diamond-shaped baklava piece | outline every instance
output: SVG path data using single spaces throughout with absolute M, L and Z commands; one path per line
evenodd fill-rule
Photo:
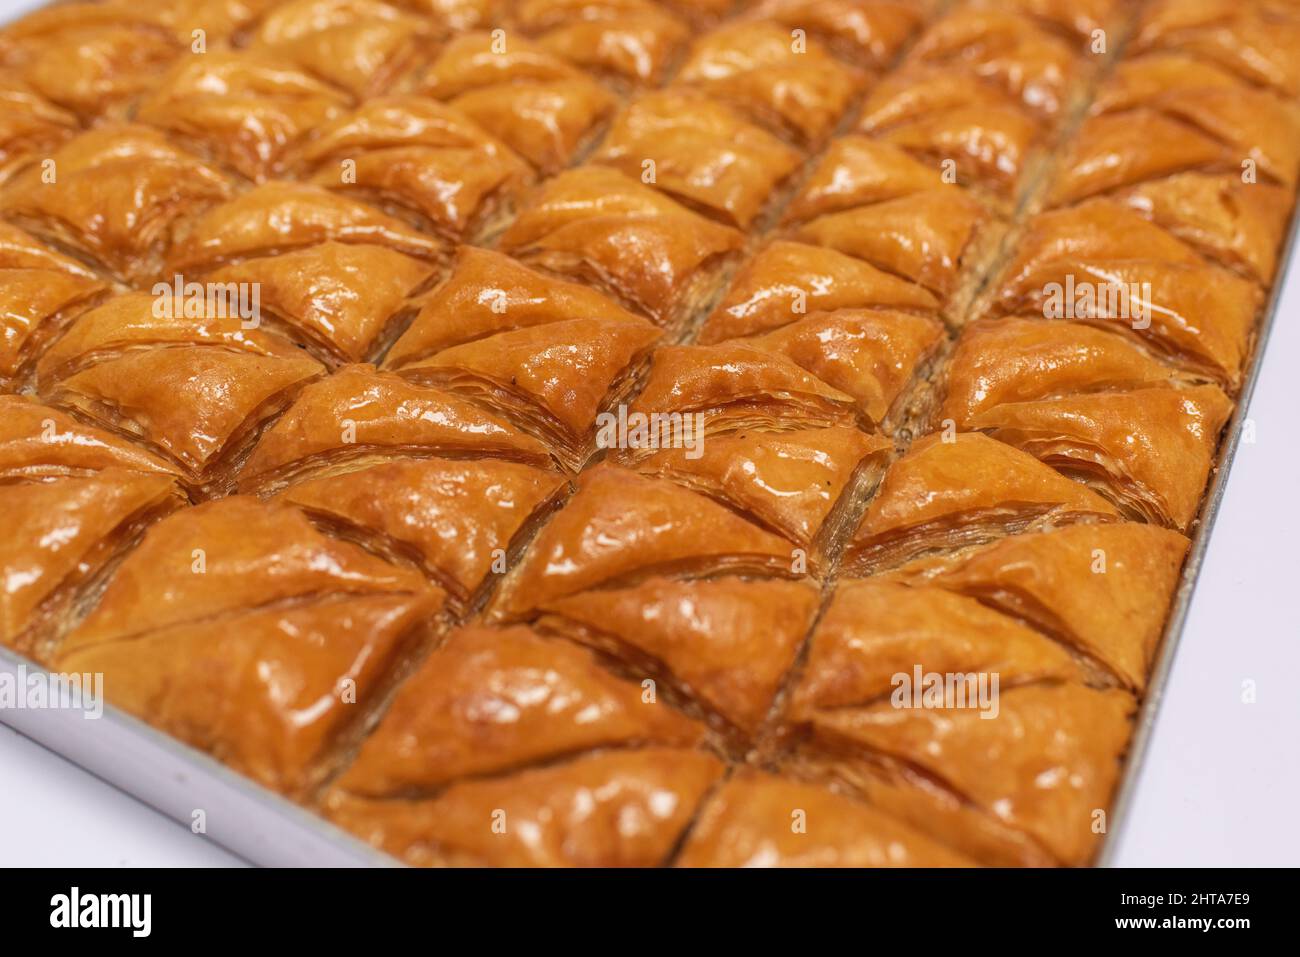
M 429 796 L 458 779 L 510 772 L 596 748 L 653 745 L 691 746 L 704 740 L 706 726 L 675 711 L 639 683 L 604 670 L 593 652 L 560 638 L 542 636 L 524 625 L 498 629 L 470 624 L 453 632 L 402 686 L 378 728 L 367 738 L 349 769 L 337 780 L 336 791 L 363 798 Z
M 696 87 L 708 94 L 734 103 L 761 123 L 803 145 L 817 144 L 828 136 L 865 81 L 862 72 L 836 59 L 817 40 L 806 37 L 806 31 L 788 30 L 773 22 L 758 20 L 736 20 L 697 39 L 675 81 Z
M 652 746 L 585 753 L 556 763 L 498 776 L 458 781 L 430 799 L 399 797 L 362 798 L 337 789 L 326 798 L 325 809 L 332 820 L 370 843 L 415 866 L 591 867 L 650 867 L 666 863 L 704 795 L 725 773 L 723 762 L 703 751 Z
M 416 572 L 389 564 L 354 545 L 324 537 L 295 509 L 234 496 L 181 511 L 154 526 L 112 575 L 96 607 L 59 647 L 59 668 L 103 673 L 105 699 L 277 790 L 299 795 L 338 761 L 330 746 L 360 725 L 387 689 L 387 672 L 405 648 L 430 629 L 443 597 Z
M 299 168 L 315 184 L 376 202 L 388 211 L 454 239 L 479 237 L 496 233 L 513 211 L 519 192 L 532 176 L 528 166 L 503 144 L 456 111 L 426 97 L 398 96 L 373 98 L 351 113 L 318 128 L 300 151 Z
M 271 56 L 246 52 L 214 52 L 181 59 L 140 104 L 135 118 L 165 130 L 199 151 L 258 183 L 279 173 L 289 147 L 306 133 L 341 115 L 351 105 L 347 95 Z
M 547 276 L 492 251 L 462 246 L 447 280 L 426 300 L 417 317 L 390 352 L 385 366 L 412 380 L 449 389 L 473 398 L 542 439 L 567 466 L 576 469 L 592 450 L 597 415 L 624 395 L 660 333 L 651 322 L 626 311 L 595 290 Z
M 260 23 L 248 47 L 266 58 L 295 67 L 361 98 L 385 91 L 420 61 L 422 51 L 430 44 L 431 24 L 426 20 L 380 0 L 290 0 L 275 7 Z
M 510 146 L 545 175 L 561 169 L 597 137 L 618 102 L 614 95 L 573 66 L 517 34 L 501 32 L 464 34 L 448 42 L 422 81 L 421 91 L 451 105 Z
M 616 118 L 591 161 L 611 165 L 741 229 L 747 227 L 757 218 L 778 188 L 802 164 L 802 155 L 772 134 L 746 121 L 735 109 L 695 92 L 674 90 L 652 93 L 635 100 Z
M 711 294 L 721 262 L 743 246 L 744 234 L 694 213 L 650 187 L 615 170 L 588 165 L 556 176 L 543 184 L 501 238 L 502 249 L 541 267 L 601 286 L 624 302 L 662 324 L 670 325 L 694 313 Z
M 708 799 L 676 862 L 685 867 L 936 867 L 971 866 L 972 862 L 898 819 L 864 803 L 815 785 L 751 770 L 741 772 L 717 789 Z
M 224 302 L 209 299 L 190 303 L 171 294 L 130 293 L 114 298 L 82 315 L 63 338 L 45 353 L 37 367 L 39 389 L 51 402 L 73 409 L 108 428 L 133 437 L 172 460 L 192 487 L 216 492 L 224 486 L 230 470 L 254 442 L 262 423 L 288 405 L 296 389 L 324 372 L 323 367 L 286 341 L 248 326 L 242 318 L 228 315 Z
M 131 547 L 138 535 L 151 521 L 186 504 L 167 463 L 109 432 L 89 426 L 57 410 L 25 397 L 0 395 L 0 507 L 12 510 L 14 526 L 0 545 L 0 573 L 5 583 L 0 592 L 0 643 L 46 661 L 54 638 L 77 617 L 76 600 L 101 572 Z
M 232 184 L 220 172 L 174 146 L 163 134 L 146 126 L 109 126 L 82 133 L 59 148 L 46 164 L 28 167 L 8 182 L 0 193 L 0 209 L 7 218 L 48 240 L 96 263 L 126 282 L 145 283 L 160 276 L 167 251 L 198 217 L 233 194 Z

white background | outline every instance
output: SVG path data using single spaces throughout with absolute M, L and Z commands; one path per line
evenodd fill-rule
M 1122 866 L 1300 865 L 1300 632 L 1297 615 L 1300 604 L 1300 448 L 1296 406 L 1300 388 L 1300 264 L 1288 284 L 1249 413 L 1256 427 L 1256 441 L 1239 449 L 1116 863 Z M 0 725 L 0 865 L 153 866 L 215 866 L 240 864 L 237 858 Z M 33 3 L 0 0 L 0 23 Z M 1243 681 L 1255 682 L 1257 703 L 1242 703 Z

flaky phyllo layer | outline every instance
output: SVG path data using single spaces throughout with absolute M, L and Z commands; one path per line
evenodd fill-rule
M 1287 230 L 1300 163 L 1300 7 L 1276 0 L 105 0 L 56 4 L 0 30 L 0 513 L 0 642 L 55 670 L 102 673 L 107 699 L 409 863 L 465 865 L 1085 865 L 1096 857 L 1130 737 Z

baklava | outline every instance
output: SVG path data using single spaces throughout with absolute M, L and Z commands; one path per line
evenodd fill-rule
M 103 673 L 107 700 L 409 864 L 467 866 L 1080 866 L 1094 862 L 1226 427 L 1255 355 L 1260 318 L 1279 270 L 1300 168 L 1300 10 L 1276 0 L 663 0 L 103 0 L 57 3 L 0 29 L 0 503 L 0 644 L 52 670 Z

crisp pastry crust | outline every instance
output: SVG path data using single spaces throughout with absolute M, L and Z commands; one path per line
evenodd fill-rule
M 588 591 L 545 603 L 538 628 L 560 633 L 618 658 L 629 668 L 642 668 L 656 675 L 685 701 L 698 699 L 709 717 L 748 736 L 756 732 L 768 713 L 781 682 L 790 667 L 821 599 L 816 589 L 805 582 L 723 580 L 679 581 L 654 577 L 633 587 Z
M 613 166 L 632 176 L 639 176 L 678 199 L 703 210 L 734 226 L 745 228 L 753 222 L 779 185 L 802 164 L 802 154 L 770 133 L 744 120 L 736 111 L 695 91 L 662 91 L 639 98 L 616 117 L 592 161 Z
M 1300 8 L 1284 0 L 165 0 L 72 0 L 0 27 L 0 504 L 13 529 L 0 542 L 0 645 L 49 668 L 104 673 L 107 700 L 413 866 L 1078 866 L 1093 863 L 1175 596 L 1189 593 L 1183 567 L 1236 398 L 1247 383 L 1300 180 Z
M 460 776 L 500 773 L 546 757 L 561 757 L 590 748 L 651 744 L 688 747 L 702 741 L 706 727 L 644 694 L 640 685 L 615 676 L 599 666 L 592 653 L 564 640 L 543 637 L 523 625 L 499 629 L 471 625 L 454 632 L 403 686 L 381 724 L 366 741 L 352 766 L 337 780 L 340 791 L 364 797 L 425 795 Z
M 328 84 L 286 64 L 281 58 L 257 51 L 217 52 L 181 59 L 139 106 L 135 117 L 142 122 L 164 129 L 197 151 L 255 181 L 265 181 L 280 172 L 289 145 L 315 127 L 336 118 L 348 108 L 348 97 Z
M 977 598 L 995 608 L 1022 619 L 1097 660 L 1126 685 L 1141 690 L 1189 541 L 1178 533 L 1145 524 L 1113 523 L 1078 523 L 1061 528 L 1010 537 L 991 544 L 911 563 L 889 574 L 893 580 L 933 584 Z
M 172 144 L 161 132 L 135 125 L 107 126 L 89 131 L 67 142 L 50 157 L 48 165 L 30 166 L 0 189 L 0 213 L 16 224 L 90 262 L 119 279 L 140 285 L 159 277 L 166 256 L 175 241 L 203 213 L 231 197 L 234 185 L 219 171 Z
M 647 477 L 623 468 L 601 464 L 580 476 L 577 493 L 540 533 L 517 570 L 506 580 L 493 603 L 497 617 L 524 617 L 546 602 L 594 587 L 610 587 L 665 573 L 706 574 L 723 571 L 797 578 L 796 559 L 791 543 L 746 520 L 725 506 L 667 480 Z
M 459 781 L 430 799 L 368 799 L 333 791 L 325 803 L 331 819 L 414 866 L 441 865 L 527 867 L 650 867 L 666 862 L 702 798 L 721 776 L 726 765 L 704 751 L 647 746 L 639 749 L 599 751 L 561 763 L 498 777 Z
M 179 297 L 129 292 L 85 314 L 41 359 L 36 369 L 40 392 L 55 404 L 72 409 L 107 428 L 133 438 L 172 461 L 190 485 L 211 493 L 223 487 L 233 466 L 248 449 L 262 424 L 286 406 L 296 389 L 325 372 L 323 367 L 286 341 L 251 328 L 239 317 L 228 317 L 220 302 L 202 299 L 187 316 L 187 303 Z
M 97 607 L 59 646 L 59 668 L 103 673 L 106 699 L 217 756 L 266 785 L 295 794 L 312 782 L 324 745 L 350 722 L 353 704 L 380 693 L 384 677 L 408 632 L 421 628 L 440 605 L 443 596 L 416 573 L 390 565 L 353 545 L 325 538 L 295 509 L 234 496 L 181 511 L 153 527 L 112 576 Z
M 989 313 L 1034 312 L 1056 318 L 1062 306 L 1066 315 L 1136 337 L 1174 363 L 1235 389 L 1262 299 L 1260 290 L 1252 283 L 1202 259 L 1192 247 L 1128 209 L 1108 200 L 1095 200 L 1070 208 L 1041 214 L 1026 224 L 1019 251 L 1007 264 L 990 300 Z M 1113 291 L 1103 295 L 1068 294 L 1072 289 Z
M 426 98 L 414 96 L 387 96 L 369 99 L 354 111 L 316 128 L 300 148 L 297 163 L 303 177 L 316 184 L 378 203 L 389 212 L 454 239 L 473 238 L 494 234 L 508 216 L 531 175 L 528 166 L 506 146 L 457 111 Z
M 1008 444 L 977 432 L 954 434 L 950 440 L 937 433 L 918 440 L 887 470 L 850 544 L 846 560 L 865 567 L 892 564 L 932 552 L 939 552 L 997 538 L 1032 527 L 1086 519 L 1099 520 L 1118 517 L 1118 510 L 1105 499 Z
M 775 23 L 760 19 L 742 20 L 721 27 L 696 40 L 676 78 L 678 82 L 695 87 L 709 95 L 733 103 L 773 130 L 801 145 L 814 145 L 828 136 L 865 82 L 864 73 L 837 59 L 815 39 L 805 37 L 800 45 L 793 44 L 790 32 Z
M 720 262 L 743 246 L 742 233 L 711 221 L 620 172 L 598 166 L 588 166 L 560 174 L 544 183 L 500 239 L 501 248 L 537 266 L 600 286 L 628 306 L 665 325 L 684 320 L 706 300 Z
M 599 133 L 616 108 L 616 97 L 575 67 L 524 37 L 477 32 L 460 35 L 448 43 L 424 76 L 419 91 L 447 103 L 510 146 L 542 173 L 553 174 L 571 162 Z
M 701 343 L 710 344 L 764 332 L 795 322 L 811 312 L 863 308 L 932 312 L 938 309 L 939 301 L 922 288 L 854 258 L 823 247 L 778 240 L 763 248 L 738 269 L 730 287 L 707 319 L 698 337 Z
M 866 805 L 823 788 L 756 772 L 742 772 L 711 795 L 677 862 L 683 867 L 938 867 L 969 866 L 971 862 L 897 820 Z

